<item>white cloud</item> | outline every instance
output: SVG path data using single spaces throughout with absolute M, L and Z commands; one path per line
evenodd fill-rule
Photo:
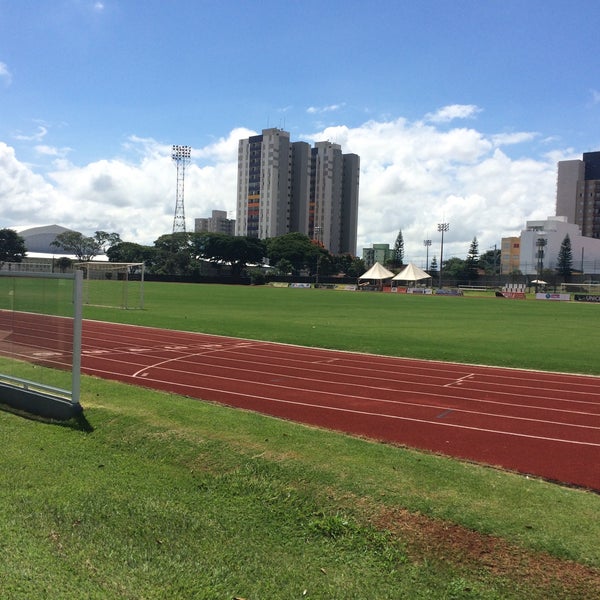
M 306 112 L 310 114 L 321 114 L 330 112 L 334 112 L 339 110 L 345 106 L 345 102 L 340 104 L 334 104 L 326 106 L 321 107 L 317 107 L 313 106 L 309 107 Z
M 0 80 L 4 80 L 5 84 L 7 86 L 11 84 L 12 80 L 12 75 L 8 68 L 8 67 L 5 63 L 1 62 L 0 63 Z
M 39 154 L 45 156 L 53 156 L 59 158 L 64 158 L 72 150 L 69 148 L 59 148 L 47 145 L 35 145 L 34 150 Z
M 591 91 L 592 103 L 593 104 L 595 105 L 600 103 L 600 91 L 593 89 L 589 91 Z
M 542 219 L 554 213 L 557 160 L 574 157 L 574 150 L 551 149 L 543 157 L 512 159 L 498 147 L 499 143 L 527 141 L 532 134 L 487 135 L 472 128 L 438 128 L 431 122 L 399 120 L 369 121 L 357 127 L 337 126 L 294 137 L 306 141 L 327 139 L 341 144 L 344 152 L 354 152 L 361 156 L 360 206 L 357 254 L 373 243 L 394 243 L 399 229 L 403 232 L 406 259 L 421 265 L 425 262 L 424 238 L 433 240 L 428 257 L 439 256 L 438 222 L 449 222 L 450 228 L 444 239 L 444 256 L 466 256 L 472 237 L 478 237 L 480 252 L 500 243 L 501 237 L 519 233 L 527 220 Z M 176 170 L 170 157 L 171 146 L 152 139 L 131 136 L 122 150 L 128 158 L 112 158 L 76 166 L 50 147 L 38 146 L 56 158 L 52 172 L 42 176 L 17 159 L 11 146 L 0 143 L 0 203 L 3 208 L 3 226 L 56 223 L 90 235 L 97 230 L 116 231 L 127 241 L 150 244 L 161 235 L 172 230 L 176 188 Z M 185 203 L 188 230 L 193 230 L 193 218 L 210 216 L 212 209 L 225 210 L 235 218 L 238 140 L 255 133 L 250 129 L 238 128 L 202 147 L 192 149 L 192 162 L 186 170 Z
M 192 157 L 215 163 L 231 160 L 231 156 L 237 156 L 239 140 L 251 136 L 256 135 L 255 131 L 245 128 L 236 128 L 230 132 L 226 138 L 220 138 L 201 149 L 192 149 Z
M 104 10 L 105 6 L 103 2 L 98 1 L 93 4 L 93 10 L 96 12 L 101 12 Z
M 461 119 L 472 118 L 482 110 L 475 105 L 467 105 L 455 104 L 443 107 L 439 109 L 434 113 L 428 113 L 425 117 L 427 121 L 434 123 L 440 123 L 449 122 L 455 119 Z
M 538 137 L 538 134 L 534 132 L 514 132 L 510 133 L 495 134 L 492 138 L 494 145 L 499 146 L 503 146 L 523 143 L 531 141 Z
M 22 133 L 17 133 L 13 136 L 16 140 L 23 141 L 41 141 L 47 135 L 48 131 L 47 127 L 42 125 L 38 125 L 38 130 L 34 133 L 30 135 L 20 134 Z
M 358 253 L 373 243 L 393 243 L 399 230 L 403 232 L 406 259 L 422 264 L 426 261 L 423 239 L 433 239 L 428 258 L 439 254 L 437 222 L 450 222 L 450 231 L 445 236 L 445 256 L 457 255 L 465 257 L 472 238 L 477 236 L 481 252 L 499 243 L 501 237 L 520 233 L 526 221 L 554 214 L 556 171 L 556 160 L 563 160 L 560 151 L 539 160 L 527 159 L 513 160 L 496 148 L 497 140 L 474 129 L 458 128 L 443 130 L 427 124 L 399 119 L 385 122 L 372 121 L 356 128 L 334 127 L 312 134 L 309 139 L 329 139 L 341 144 L 345 152 L 353 152 L 361 155 L 361 168 Z
M 53 214 L 47 214 L 48 207 L 57 204 L 61 201 L 61 194 L 39 174 L 35 174 L 30 168 L 16 158 L 14 149 L 0 141 L 0 203 L 2 207 L 2 216 L 3 226 L 15 226 L 31 224 L 49 224 L 54 223 Z

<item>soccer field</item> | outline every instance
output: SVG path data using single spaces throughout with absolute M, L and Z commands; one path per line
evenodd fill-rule
M 513 300 L 491 297 L 446 297 L 399 295 L 387 293 L 278 288 L 262 286 L 234 286 L 145 282 L 145 310 L 128 311 L 90 306 L 84 307 L 84 318 L 217 334 L 246 338 L 398 356 L 577 373 L 600 374 L 600 360 L 593 350 L 600 341 L 600 306 L 584 303 L 529 300 Z

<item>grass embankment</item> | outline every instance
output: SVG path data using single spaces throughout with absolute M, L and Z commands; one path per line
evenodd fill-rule
M 600 361 L 597 354 L 588 349 L 600 346 L 600 311 L 597 305 L 571 302 L 527 301 L 480 297 L 430 297 L 383 293 L 362 293 L 310 289 L 145 283 L 146 311 L 125 311 L 86 306 L 83 314 L 88 318 L 299 344 L 399 356 L 579 373 L 600 374 Z
M 469 464 L 318 430 L 243 411 L 85 377 L 82 389 L 89 429 L 43 424 L 0 411 L 3 451 L 0 455 L 0 537 L 4 551 L 0 571 L 2 598 L 200 598 L 204 599 L 363 598 L 593 598 L 600 590 L 600 496 Z M 54 374 L 56 385 L 66 375 Z

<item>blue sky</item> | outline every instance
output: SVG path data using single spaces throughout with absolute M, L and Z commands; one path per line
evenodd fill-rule
M 211 209 L 228 210 L 234 218 L 237 139 L 267 127 L 283 127 L 297 140 L 315 141 L 327 138 L 362 156 L 358 254 L 366 244 L 394 241 L 398 230 L 403 230 L 407 259 L 423 262 L 423 237 L 437 238 L 436 223 L 450 221 L 444 254 L 465 255 L 473 236 L 478 238 L 482 252 L 523 228 L 526 220 L 554 215 L 556 161 L 600 149 L 600 64 L 597 57 L 600 6 L 595 0 L 462 0 L 289 2 L 113 0 L 0 0 L 0 227 L 57 223 L 90 234 L 99 229 L 119 232 L 125 240 L 148 243 L 171 230 L 175 197 L 175 170 L 168 156 L 171 143 L 193 146 L 193 162 L 186 175 L 186 215 L 191 230 L 194 217 L 209 216 Z

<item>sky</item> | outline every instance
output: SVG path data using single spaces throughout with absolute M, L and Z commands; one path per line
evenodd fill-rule
M 120 233 L 122 240 L 147 244 L 172 231 L 176 196 L 176 168 L 170 157 L 171 144 L 192 146 L 192 159 L 185 176 L 186 229 L 193 230 L 194 218 L 210 216 L 212 210 L 225 210 L 235 219 L 238 140 L 275 126 L 289 131 L 293 141 L 332 141 L 361 157 L 357 255 L 374 243 L 393 243 L 402 230 L 406 260 L 425 265 L 424 239 L 432 239 L 428 260 L 441 253 L 438 223 L 450 224 L 444 236 L 444 257 L 465 257 L 475 237 L 481 253 L 499 246 L 502 236 L 518 235 L 528 221 L 555 215 L 556 163 L 600 148 L 600 62 L 597 57 L 600 5 L 596 0 L 349 0 L 314 1 L 240 0 L 0 0 L 0 228 L 58 224 L 90 235 L 99 230 Z

